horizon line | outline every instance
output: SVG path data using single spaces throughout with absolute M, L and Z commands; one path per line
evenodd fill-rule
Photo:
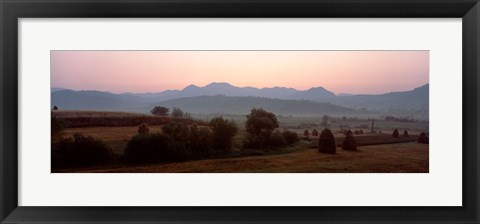
M 102 91 L 103 90 L 87 89 L 75 89 L 63 87 L 50 87 L 51 90 L 55 88 L 64 90 L 81 91 L 91 91 L 104 92 L 114 94 L 150 94 L 161 93 L 167 91 L 181 91 L 185 89 L 190 86 L 194 86 L 199 88 L 203 88 L 208 86 L 212 84 L 227 84 L 234 87 L 239 88 L 246 88 L 265 89 L 282 88 L 289 89 L 293 89 L 299 91 L 305 91 L 316 88 L 322 88 L 327 91 L 331 92 L 337 96 L 341 94 L 362 95 L 379 95 L 397 92 L 404 92 L 413 90 L 424 86 L 429 85 L 429 82 L 407 90 L 383 92 L 384 93 L 346 93 L 344 92 L 340 93 L 336 93 L 322 86 L 314 86 L 303 90 L 290 87 L 279 86 L 267 87 L 240 86 L 236 86 L 231 84 L 227 82 L 212 82 L 201 87 L 200 85 L 190 84 L 180 89 L 167 89 L 154 92 L 114 92 L 106 90 Z

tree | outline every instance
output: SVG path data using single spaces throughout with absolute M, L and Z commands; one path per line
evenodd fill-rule
M 172 117 L 181 118 L 185 117 L 184 116 L 184 112 L 179 108 L 174 107 L 171 114 Z
M 200 127 L 200 128 L 195 124 L 194 124 L 190 126 L 189 140 L 188 144 L 191 149 L 194 153 L 208 153 L 211 148 L 212 148 L 213 142 L 213 136 L 212 132 L 209 128 L 205 127 Z
M 185 142 L 188 140 L 189 134 L 189 130 L 188 126 L 184 123 L 180 122 L 169 122 L 169 123 L 163 126 L 162 128 L 162 132 L 169 136 L 172 140 L 180 142 Z
M 287 145 L 290 145 L 295 143 L 299 141 L 300 140 L 298 134 L 295 132 L 290 131 L 286 130 L 287 131 L 282 132 L 282 134 L 284 138 Z
M 245 124 L 247 132 L 251 135 L 251 139 L 255 142 L 252 143 L 257 146 L 264 145 L 268 143 L 269 138 L 271 134 L 274 129 L 279 127 L 279 123 L 275 114 L 266 111 L 262 109 L 258 109 L 255 108 L 251 110 L 250 115 L 247 115 L 247 120 Z
M 53 108 L 53 110 L 58 110 L 58 107 L 55 105 Z
M 312 136 L 318 136 L 318 132 L 315 128 L 312 132 Z
M 226 149 L 231 148 L 233 140 L 233 137 L 237 134 L 238 130 L 238 128 L 236 124 L 233 120 L 226 120 L 221 117 L 214 117 L 209 123 L 213 133 L 213 147 L 216 149 Z
M 150 114 L 164 116 L 168 116 L 169 110 L 168 108 L 160 106 L 155 106 L 150 112 L 152 113 Z

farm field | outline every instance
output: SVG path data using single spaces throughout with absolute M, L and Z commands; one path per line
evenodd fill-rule
M 275 173 L 279 172 L 286 173 L 395 173 L 424 173 L 429 172 L 429 158 L 428 145 L 414 142 L 409 143 L 389 144 L 366 146 L 360 146 L 358 151 L 347 151 L 337 148 L 337 154 L 332 155 L 319 153 L 314 149 L 306 149 L 299 151 L 285 154 L 261 156 L 251 156 L 239 158 L 213 159 L 177 163 L 161 164 L 127 167 L 115 167 L 111 168 L 103 167 L 78 169 L 74 171 L 70 170 L 65 172 L 96 172 L 107 173 L 111 172 L 124 173 L 200 173 L 204 172 L 209 173 L 248 173 L 252 172 L 263 173 Z
M 185 118 L 177 118 L 162 116 L 155 116 L 131 113 L 83 111 L 56 111 L 52 114 L 65 122 L 65 127 L 60 134 L 62 138 L 71 138 L 76 134 L 80 134 L 98 139 L 105 143 L 111 150 L 114 157 L 110 160 L 99 164 L 74 167 L 52 167 L 52 172 L 58 173 L 67 172 L 138 172 L 142 173 L 155 172 L 181 173 L 188 172 L 231 172 L 235 173 L 252 172 L 264 173 L 269 172 L 315 172 L 320 173 L 343 172 L 372 173 L 398 172 L 405 173 L 428 172 L 428 163 L 429 159 L 428 144 L 417 144 L 418 135 L 426 124 L 422 122 L 411 122 L 406 125 L 402 122 L 395 122 L 378 120 L 375 124 L 384 125 L 385 129 L 377 129 L 376 133 L 368 134 L 353 134 L 358 147 L 358 151 L 346 151 L 341 149 L 345 136 L 340 130 L 339 126 L 331 125 L 337 149 L 334 155 L 317 153 L 318 141 L 318 136 L 303 137 L 304 130 L 315 130 L 322 131 L 324 127 L 312 120 L 302 120 L 312 122 L 309 127 L 304 128 L 294 123 L 289 124 L 289 128 L 281 125 L 279 129 L 292 131 L 302 138 L 299 142 L 288 146 L 250 149 L 242 147 L 242 142 L 248 134 L 245 129 L 245 123 L 241 121 L 236 121 L 239 131 L 233 138 L 231 149 L 220 151 L 212 151 L 206 155 L 197 155 L 182 162 L 130 163 L 124 160 L 125 150 L 130 139 L 138 134 L 139 126 L 130 124 L 141 122 L 144 118 L 153 123 L 149 128 L 149 133 L 162 133 L 162 127 L 171 122 L 181 121 L 189 125 L 195 124 L 200 128 L 209 128 L 207 121 Z M 364 127 L 372 121 L 365 119 L 356 119 L 352 121 L 343 121 L 343 125 L 368 133 L 368 128 L 360 128 L 359 123 Z M 392 137 L 392 127 L 397 127 L 402 134 L 404 129 L 409 129 L 409 136 Z
M 74 133 L 79 133 L 101 139 L 111 146 L 115 154 L 122 155 L 129 139 L 133 136 L 137 134 L 138 126 L 126 126 L 124 127 L 95 127 L 73 128 L 67 128 L 64 132 L 64 137 L 71 137 Z M 409 137 L 393 138 L 388 134 L 365 134 L 356 136 L 357 144 L 360 146 L 399 143 L 416 141 L 417 136 L 413 135 Z M 234 146 L 240 146 L 242 138 L 245 133 L 241 131 L 234 139 Z M 335 137 L 337 146 L 340 147 L 344 139 L 344 135 L 338 133 L 334 135 Z M 161 125 L 150 126 L 150 132 L 154 133 L 157 132 L 161 132 Z M 311 138 L 311 142 L 318 140 L 318 138 Z M 300 129 L 296 131 L 301 135 Z

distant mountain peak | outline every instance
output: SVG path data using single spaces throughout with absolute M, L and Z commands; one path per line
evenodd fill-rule
M 204 87 L 220 86 L 223 86 L 234 87 L 234 86 L 226 82 L 213 82 L 209 84 Z
M 189 85 L 182 90 L 190 89 L 194 89 L 201 88 L 193 84 L 191 84 Z

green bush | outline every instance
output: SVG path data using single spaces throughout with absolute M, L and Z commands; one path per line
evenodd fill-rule
M 195 124 L 190 127 L 189 140 L 189 146 L 191 150 L 195 153 L 208 153 L 212 147 L 213 145 L 213 136 L 212 131 L 208 128 L 202 127 L 198 128 Z
M 175 122 L 170 122 L 162 127 L 162 132 L 169 136 L 172 140 L 181 142 L 185 142 L 188 140 L 189 134 L 189 130 L 188 126 L 184 123 L 182 122 L 177 122 L 173 121 Z
M 295 143 L 299 141 L 300 140 L 298 134 L 294 132 L 286 130 L 282 134 L 284 138 L 287 145 L 290 145 Z
M 272 133 L 269 140 L 269 146 L 276 147 L 283 147 L 287 145 L 287 143 L 285 139 L 283 134 L 279 131 L 277 130 Z
M 107 144 L 100 140 L 89 136 L 85 136 L 81 134 L 74 134 L 73 137 L 68 138 L 64 138 L 55 143 L 52 144 L 52 167 L 73 167 L 97 164 L 103 162 L 108 161 L 112 155 L 110 147 Z
M 180 161 L 188 158 L 189 154 L 190 154 L 187 148 L 185 143 L 181 142 L 176 142 L 171 139 L 168 135 L 161 133 L 150 134 L 136 135 L 129 140 L 125 152 L 125 158 L 128 162 L 135 163 L 161 162 Z
M 233 140 L 233 137 L 237 134 L 238 130 L 238 128 L 236 124 L 233 120 L 226 120 L 221 117 L 217 117 L 212 119 L 209 123 L 211 130 L 212 128 L 213 134 L 213 147 L 216 149 L 227 149 L 231 148 Z
M 182 110 L 179 108 L 174 107 L 171 114 L 172 117 L 181 118 L 185 117 L 184 116 L 184 114 L 183 110 Z
M 255 136 L 249 133 L 248 132 L 242 140 L 242 147 L 246 149 L 250 149 L 257 148 L 258 146 L 258 141 Z

